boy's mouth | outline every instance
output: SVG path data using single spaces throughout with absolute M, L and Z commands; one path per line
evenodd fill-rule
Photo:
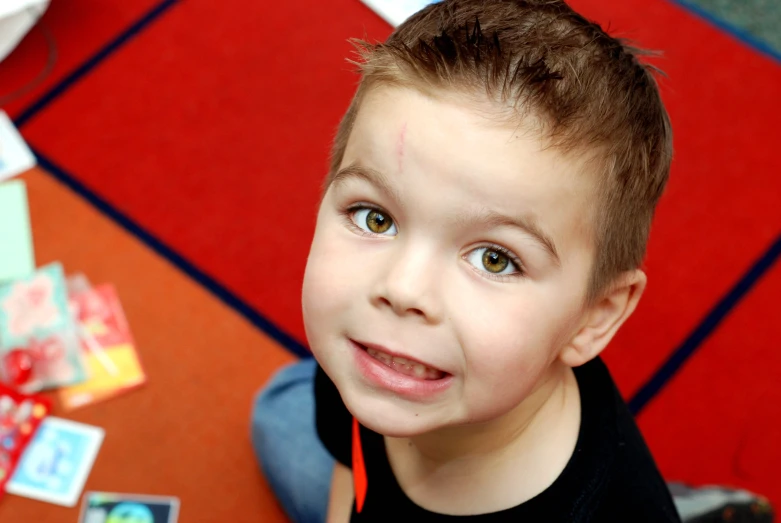
M 362 349 L 371 357 L 384 365 L 401 374 L 423 380 L 438 380 L 447 376 L 447 373 L 419 362 L 387 353 L 374 346 L 369 346 L 360 342 L 354 341 L 357 346 Z

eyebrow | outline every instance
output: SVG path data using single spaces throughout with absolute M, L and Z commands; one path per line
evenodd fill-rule
M 401 202 L 400 196 L 397 190 L 390 182 L 387 176 L 375 169 L 361 165 L 357 162 L 353 162 L 352 164 L 339 170 L 330 183 L 335 186 L 340 185 L 353 178 L 357 178 L 365 180 L 374 185 L 388 196 L 397 202 Z
M 560 258 L 555 244 L 549 235 L 542 229 L 534 218 L 522 216 L 510 217 L 489 209 L 486 209 L 474 214 L 460 213 L 457 218 L 460 223 L 471 224 L 479 224 L 489 228 L 493 227 L 506 226 L 514 227 L 520 229 L 530 236 L 543 247 L 546 252 L 557 266 L 561 265 Z
M 458 223 L 467 224 L 479 224 L 488 228 L 493 227 L 506 226 L 518 228 L 530 236 L 541 245 L 552 260 L 557 266 L 561 265 L 560 258 L 555 244 L 549 235 L 542 229 L 534 218 L 522 216 L 510 217 L 489 209 L 474 213 L 460 213 L 456 219 Z M 396 188 L 392 186 L 387 176 L 378 170 L 353 162 L 352 164 L 339 170 L 331 182 L 334 186 L 342 184 L 353 178 L 363 179 L 374 185 L 384 193 L 398 202 L 402 201 Z

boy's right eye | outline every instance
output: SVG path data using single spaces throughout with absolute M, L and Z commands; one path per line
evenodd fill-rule
M 391 236 L 395 236 L 397 232 L 396 226 L 391 216 L 380 209 L 367 207 L 359 207 L 349 210 L 349 218 L 353 224 L 364 232 L 377 235 Z

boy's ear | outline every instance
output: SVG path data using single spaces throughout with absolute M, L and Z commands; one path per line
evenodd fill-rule
M 563 363 L 571 367 L 577 367 L 589 361 L 599 355 L 608 344 L 621 326 L 631 315 L 634 311 L 646 286 L 647 278 L 642 270 L 629 271 L 617 278 L 616 283 L 599 299 L 584 312 L 583 318 L 579 329 L 560 353 L 559 358 Z

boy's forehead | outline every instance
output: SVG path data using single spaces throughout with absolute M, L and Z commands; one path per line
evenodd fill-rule
M 577 158 L 550 148 L 535 130 L 518 123 L 511 125 L 490 112 L 490 104 L 459 93 L 444 93 L 435 97 L 411 88 L 382 87 L 372 89 L 362 100 L 342 163 L 342 169 L 359 166 L 372 172 L 371 181 L 387 186 L 387 192 L 403 193 L 414 175 L 426 172 L 426 178 L 442 181 L 437 187 L 441 202 L 457 215 L 467 208 L 496 211 L 503 214 L 524 213 L 557 229 L 576 229 L 581 237 L 592 221 L 584 218 L 594 188 L 593 177 L 584 175 L 582 163 Z
M 506 108 L 498 107 L 486 98 L 470 93 L 442 90 L 433 93 L 408 87 L 388 86 L 376 86 L 365 93 L 358 108 L 353 128 L 348 139 L 342 166 L 352 157 L 369 155 L 383 157 L 392 156 L 434 164 L 428 166 L 434 170 L 442 170 L 449 166 L 456 170 L 468 170 L 485 174 L 485 181 L 489 182 L 504 172 L 510 178 L 522 178 L 514 176 L 533 169 L 542 174 L 548 173 L 582 181 L 587 174 L 593 151 L 566 151 L 553 147 L 543 134 L 540 121 L 531 114 L 510 118 Z M 404 163 L 397 163 L 396 168 L 404 168 Z
M 359 102 L 358 115 L 366 119 L 394 117 L 406 121 L 413 116 L 419 116 L 422 121 L 434 115 L 419 110 L 430 106 L 440 112 L 445 108 L 449 108 L 452 112 L 458 112 L 467 117 L 469 125 L 478 128 L 501 129 L 509 134 L 519 132 L 530 133 L 537 128 L 535 115 L 529 114 L 520 119 L 512 108 L 490 100 L 486 95 L 464 89 L 453 89 L 437 88 L 407 84 L 385 84 L 379 83 L 367 88 Z M 416 108 L 418 111 L 409 111 Z

